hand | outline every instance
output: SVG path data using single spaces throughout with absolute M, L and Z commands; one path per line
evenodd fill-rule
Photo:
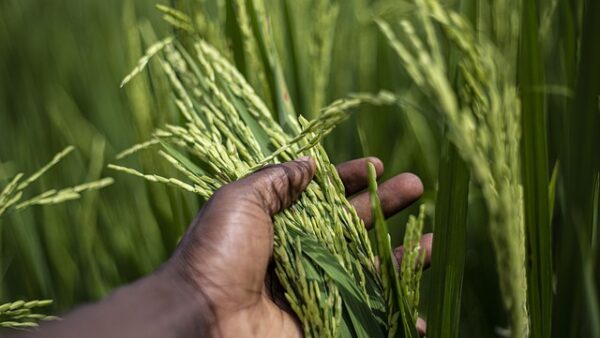
M 207 304 L 204 314 L 212 335 L 220 337 L 302 337 L 302 331 L 295 317 L 274 302 L 265 286 L 265 280 L 273 248 L 273 229 L 272 216 L 292 204 L 311 181 L 316 167 L 312 159 L 304 158 L 299 160 L 264 168 L 240 180 L 227 185 L 218 190 L 202 209 L 188 230 L 175 253 L 162 270 L 167 273 L 174 273 L 191 286 Z M 420 198 L 423 188 L 419 178 L 409 172 L 394 177 L 379 186 L 378 192 L 385 216 L 392 216 Z M 359 192 L 367 187 L 367 160 L 375 165 L 378 178 L 383 172 L 383 164 L 378 158 L 364 158 L 343 163 L 337 167 L 348 196 Z M 368 192 L 361 192 L 350 201 L 368 229 L 373 225 Z M 426 253 L 426 264 L 430 262 L 432 235 L 423 235 L 421 246 Z M 394 252 L 400 262 L 402 254 L 402 248 L 397 248 Z M 424 334 L 424 322 L 420 321 L 417 326 L 420 332 Z

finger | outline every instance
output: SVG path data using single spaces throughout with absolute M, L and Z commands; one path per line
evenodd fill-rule
M 424 255 L 423 267 L 424 269 L 429 267 L 431 262 L 431 257 L 433 237 L 433 233 L 429 233 L 422 236 L 419 242 L 420 249 L 420 253 Z M 401 262 L 404 254 L 404 249 L 402 246 L 395 248 L 393 252 L 395 257 L 398 262 Z
M 229 185 L 229 189 L 249 189 L 249 195 L 255 199 L 255 202 L 262 206 L 267 213 L 271 216 L 286 208 L 291 205 L 306 188 L 314 176 L 315 170 L 315 161 L 310 157 L 304 157 L 298 160 L 265 167 L 239 181 Z
M 381 160 L 375 157 L 366 157 L 353 160 L 342 163 L 336 166 L 336 168 L 345 188 L 346 196 L 349 196 L 362 190 L 368 187 L 368 183 L 367 165 L 370 161 L 375 167 L 378 179 L 382 174 L 384 170 L 384 166 Z
M 416 328 L 418 333 L 420 337 L 424 337 L 426 334 L 427 329 L 427 325 L 426 321 L 421 318 L 418 318 L 416 324 Z
M 415 175 L 411 173 L 403 173 L 392 178 L 386 181 L 378 187 L 377 191 L 380 199 L 383 212 L 386 217 L 390 217 L 410 205 L 421 197 L 423 190 L 423 186 L 420 179 Z M 350 200 L 350 202 L 356 210 L 358 215 L 365 222 L 367 229 L 371 229 L 373 221 L 371 213 L 370 197 L 368 192 L 364 192 Z

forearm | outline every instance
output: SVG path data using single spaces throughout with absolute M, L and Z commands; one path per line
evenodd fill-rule
M 209 330 L 212 320 L 210 306 L 200 294 L 189 284 L 174 275 L 160 271 L 152 275 L 118 289 L 108 297 L 100 302 L 84 306 L 67 315 L 63 320 L 43 325 L 39 331 L 24 336 L 33 338 L 38 337 L 59 337 L 64 338 L 71 337 L 78 338 L 83 337 L 98 338 L 102 337 L 145 338 L 166 338 L 205 337 L 209 336 Z

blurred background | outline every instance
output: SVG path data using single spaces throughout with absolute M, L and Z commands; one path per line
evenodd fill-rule
M 32 193 L 109 176 L 117 180 L 112 186 L 61 205 L 30 208 L 22 212 L 8 214 L 0 220 L 0 303 L 20 299 L 54 299 L 52 314 L 60 314 L 78 304 L 98 299 L 114 288 L 151 272 L 166 259 L 202 203 L 196 196 L 106 169 L 106 164 L 115 162 L 115 154 L 134 144 L 149 139 L 154 128 L 180 119 L 170 100 L 168 84 L 158 71 L 144 74 L 123 89 L 118 87 L 148 46 L 171 32 L 154 5 L 161 3 L 174 5 L 190 14 L 210 42 L 223 49 L 234 50 L 230 58 L 236 60 L 239 41 L 228 29 L 225 1 L 193 0 L 183 1 L 131 0 L 75 1 L 4 0 L 0 2 L 0 186 L 19 172 L 32 173 L 67 145 L 74 145 L 78 150 L 40 180 Z M 398 58 L 372 20 L 377 16 L 392 21 L 411 14 L 409 5 L 399 1 L 356 0 L 340 1 L 333 26 L 327 23 L 328 15 L 315 16 L 320 9 L 311 1 L 268 0 L 266 6 L 284 72 L 296 110 L 310 119 L 324 104 L 353 92 L 376 92 L 385 88 L 415 101 L 415 105 L 403 108 L 363 107 L 324 141 L 334 163 L 367 155 L 377 156 L 385 162 L 385 178 L 407 170 L 419 175 L 426 191 L 420 202 L 428 205 L 427 231 L 431 231 L 443 131 L 440 116 L 427 109 L 398 62 Z M 556 294 L 556 337 L 585 336 L 589 313 L 586 300 L 598 287 L 592 278 L 592 288 L 581 288 L 584 265 L 596 263 L 597 249 L 581 242 L 598 235 L 592 231 L 592 181 L 584 179 L 598 170 L 598 82 L 593 76 L 600 78 L 597 37 L 600 15 L 597 4 L 586 7 L 587 1 L 547 1 L 540 1 L 540 28 L 547 87 L 537 89 L 547 93 L 548 128 L 549 168 L 561 162 L 554 217 L 554 266 L 574 283 Z M 470 187 L 466 263 L 461 316 L 461 337 L 499 337 L 507 322 L 502 308 L 484 204 L 477 186 Z M 153 153 L 141 153 L 121 163 L 153 173 L 177 175 Z M 399 244 L 408 215 L 416 213 L 418 204 L 391 219 L 393 241 Z M 327 27 L 333 27 L 330 49 L 302 43 Z M 486 4 L 494 1 L 481 1 L 478 20 L 498 20 Z M 449 6 L 459 7 L 470 1 L 446 1 Z M 330 57 L 319 59 L 318 50 L 330 50 Z M 253 69 L 241 69 L 246 76 L 253 76 Z M 423 288 L 427 287 L 429 273 L 425 272 Z M 423 303 L 431 301 L 423 291 Z

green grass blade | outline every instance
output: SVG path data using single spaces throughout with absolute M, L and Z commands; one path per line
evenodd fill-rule
M 565 2 L 561 3 L 561 52 L 566 70 L 566 83 L 574 88 L 575 96 L 573 100 L 568 100 L 560 121 L 559 130 L 563 138 L 558 141 L 560 152 L 562 187 L 564 194 L 559 200 L 564 217 L 562 226 L 557 229 L 557 284 L 553 322 L 553 335 L 557 337 L 576 336 L 591 336 L 592 322 L 588 320 L 581 320 L 582 316 L 588 316 L 588 310 L 584 306 L 589 296 L 586 291 L 580 288 L 573 290 L 573 285 L 582 285 L 586 267 L 582 261 L 572 259 L 579 255 L 579 236 L 592 237 L 592 226 L 591 196 L 589 187 L 600 167 L 600 159 L 597 155 L 597 146 L 600 142 L 600 118 L 598 102 L 598 95 L 600 91 L 600 45 L 597 40 L 600 35 L 600 2 L 592 0 L 583 0 L 575 3 Z
M 536 1 L 524 1 L 522 5 L 521 30 L 521 38 L 518 59 L 518 79 L 522 108 L 522 141 L 521 146 L 522 174 L 527 253 L 530 258 L 528 266 L 528 305 L 530 316 L 530 333 L 533 338 L 549 337 L 551 329 L 552 307 L 552 237 L 550 223 L 549 193 L 548 186 L 548 157 L 545 94 L 532 89 L 544 85 L 544 63 L 541 55 L 542 49 L 539 39 L 538 9 Z
M 192 174 L 197 176 L 201 176 L 206 174 L 205 170 L 204 170 L 199 166 L 194 163 L 184 155 L 166 142 L 158 140 L 166 153 L 174 158 L 188 171 Z
M 596 177 L 592 201 L 593 203 L 592 210 L 591 239 L 591 243 L 581 248 L 587 247 L 586 253 L 582 248 L 582 259 L 584 263 L 583 278 L 583 283 L 587 313 L 589 320 L 589 332 L 591 337 L 600 337 L 600 299 L 597 290 L 597 284 L 595 281 L 597 250 L 597 245 L 598 213 L 600 206 L 600 172 Z
M 572 173 L 575 177 L 575 187 L 571 187 L 573 195 L 578 192 L 593 203 L 584 200 L 585 224 L 575 224 L 585 241 L 591 237 L 587 252 L 582 252 L 583 302 L 586 306 L 583 310 L 587 325 L 583 329 L 583 333 L 591 337 L 600 336 L 600 324 L 599 293 L 597 263 L 598 217 L 600 186 L 600 179 L 598 173 L 600 169 L 600 160 L 597 155 L 597 146 L 600 141 L 600 102 L 598 101 L 600 92 L 600 79 L 598 75 L 600 71 L 600 46 L 596 40 L 600 32 L 600 2 L 587 0 L 583 5 L 584 19 L 582 26 L 581 46 L 576 93 L 575 111 L 582 115 L 575 115 L 579 118 L 571 123 L 574 128 L 571 142 L 585 142 L 581 144 L 571 143 L 575 161 L 572 168 Z M 594 175 L 596 182 L 594 194 L 581 194 L 586 188 Z
M 432 254 L 431 284 L 428 298 L 436 301 L 430 301 L 428 309 L 428 336 L 434 338 L 459 336 L 460 314 L 462 294 L 462 284 L 464 271 L 466 247 L 466 232 L 468 201 L 469 173 L 467 166 L 460 157 L 455 147 L 447 141 L 445 145 L 439 166 L 438 190 L 437 194 L 434 225 L 435 239 L 433 243 Z
M 233 55 L 233 60 L 237 69 L 243 74 L 247 75 L 246 61 L 243 48 L 244 44 L 241 30 L 236 17 L 234 1 L 230 0 L 226 0 L 226 12 L 225 33 L 229 40 L 231 44 L 231 51 Z
M 306 236 L 302 236 L 300 239 L 303 252 L 311 259 L 312 263 L 319 266 L 337 285 L 344 303 L 344 307 L 348 313 L 354 331 L 358 337 L 385 337 L 381 329 L 377 324 L 378 322 L 373 313 L 370 309 L 366 300 L 362 297 L 357 285 L 344 269 L 337 261 L 336 257 L 321 245 Z
M 374 165 L 369 162 L 368 167 L 369 192 L 372 212 L 374 216 L 374 228 L 376 240 L 375 239 L 384 291 L 384 297 L 387 301 L 390 329 L 390 336 L 411 337 L 418 337 L 415 326 L 412 320 L 410 308 L 406 302 L 400 285 L 399 276 L 395 268 L 395 258 L 392 252 L 391 243 L 388 229 L 377 192 L 376 173 Z
M 251 115 L 243 102 L 237 97 L 227 88 L 225 88 L 225 92 L 232 103 L 240 114 L 240 116 L 254 135 L 261 148 L 263 155 L 271 152 L 270 147 L 271 142 L 269 139 L 269 137 L 263 129 L 259 124 Z

